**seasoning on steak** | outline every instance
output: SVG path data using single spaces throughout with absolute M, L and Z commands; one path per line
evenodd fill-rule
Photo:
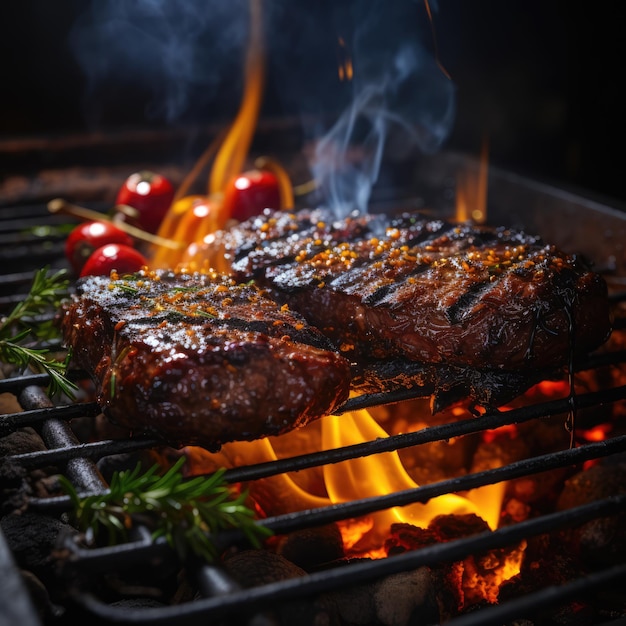
M 215 242 L 197 254 L 223 254 L 236 280 L 253 280 L 329 336 L 347 357 L 358 362 L 371 359 L 387 362 L 397 359 L 429 366 L 496 372 L 529 373 L 568 365 L 575 356 L 585 354 L 602 344 L 608 337 L 611 327 L 607 287 L 602 277 L 590 270 L 583 260 L 523 232 L 464 223 L 458 224 L 413 213 L 394 216 L 357 214 L 338 220 L 321 210 L 282 212 L 267 210 L 262 214 L 216 236 Z
M 256 288 L 213 273 L 186 274 L 167 271 L 142 271 L 131 276 L 91 277 L 79 280 L 76 294 L 64 312 L 61 322 L 65 343 L 72 348 L 74 361 L 93 375 L 103 411 L 113 422 L 139 432 L 153 433 L 172 445 L 200 445 L 216 450 L 223 442 L 281 434 L 334 411 L 349 395 L 350 365 L 318 330 L 311 327 L 298 315 L 270 300 Z

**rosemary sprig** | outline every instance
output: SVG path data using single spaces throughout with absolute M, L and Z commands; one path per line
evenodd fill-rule
M 58 330 L 49 320 L 39 323 L 35 321 L 36 317 L 59 307 L 68 294 L 69 281 L 64 269 L 51 273 L 47 267 L 36 271 L 29 293 L 13 309 L 10 313 L 0 319 L 0 360 L 21 367 L 31 367 L 34 371 L 48 374 L 50 381 L 48 391 L 50 395 L 62 392 L 72 399 L 77 386 L 65 377 L 70 354 L 62 361 L 49 357 L 49 350 L 30 347 L 27 342 L 31 340 L 41 341 L 55 338 L 59 336 Z
M 223 478 L 224 469 L 219 470 L 209 477 L 184 478 L 180 471 L 185 460 L 182 456 L 164 475 L 158 475 L 159 465 L 154 465 L 142 474 L 140 463 L 131 471 L 116 472 L 111 479 L 109 491 L 105 494 L 80 497 L 71 483 L 63 476 L 58 477 L 62 486 L 71 499 L 73 506 L 73 516 L 79 529 L 84 532 L 89 541 L 106 532 L 110 546 L 126 541 L 129 532 L 136 523 L 151 529 L 153 540 L 163 536 L 184 560 L 191 553 L 212 563 L 218 556 L 212 537 L 218 531 L 230 528 L 239 529 L 253 546 L 259 547 L 262 539 L 271 535 L 270 529 L 255 523 L 253 511 L 245 505 L 246 491 L 235 495 Z

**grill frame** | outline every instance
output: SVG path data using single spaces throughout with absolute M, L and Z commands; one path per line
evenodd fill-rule
M 195 573 L 208 589 L 218 587 L 228 592 L 166 609 L 112 609 L 81 588 L 74 599 L 77 605 L 107 623 L 164 623 L 183 616 L 191 624 L 266 608 L 271 604 L 369 580 L 424 565 L 460 558 L 477 550 L 495 547 L 526 537 L 626 509 L 626 498 L 617 496 L 594 504 L 524 522 L 480 536 L 456 541 L 377 562 L 349 565 L 347 571 L 332 570 L 307 575 L 304 580 L 284 581 L 252 589 L 240 590 L 214 566 L 200 566 Z M 521 227 L 537 233 L 567 250 L 581 251 L 619 282 L 626 277 L 626 258 L 621 241 L 626 241 L 626 213 L 576 194 L 492 169 L 489 177 L 490 201 L 488 212 L 493 223 Z M 25 412 L 2 417 L 2 426 L 9 431 L 29 423 L 38 426 L 49 451 L 14 455 L 9 459 L 28 469 L 53 464 L 65 465 L 64 472 L 79 489 L 96 492 L 107 487 L 94 463 L 97 458 L 159 446 L 159 441 L 148 437 L 80 444 L 66 420 L 73 416 L 92 417 L 99 411 L 93 403 L 69 408 L 55 407 L 43 392 L 46 376 L 36 376 L 0 381 L 0 390 L 16 393 Z M 445 494 L 602 457 L 626 452 L 626 439 L 620 436 L 609 441 L 524 460 L 501 468 L 436 483 L 403 493 L 348 503 L 316 511 L 298 512 L 261 521 L 278 533 L 289 532 Z M 364 455 L 458 437 L 509 422 L 516 423 L 568 412 L 572 407 L 569 399 L 494 415 L 487 415 L 433 427 L 417 432 L 359 444 L 352 449 L 315 453 L 269 463 L 228 470 L 225 477 L 231 482 L 246 481 Z M 406 208 L 442 207 L 444 216 L 458 169 L 479 167 L 471 158 L 447 154 L 419 163 L 415 185 L 423 193 L 403 203 Z M 173 557 L 167 545 L 142 538 L 136 542 L 112 548 L 81 549 L 75 545 L 65 546 L 72 552 L 71 567 L 80 573 L 90 573 L 122 563 Z M 545 590 L 525 599 L 539 607 L 552 605 L 626 576 L 626 569 L 617 567 L 555 590 Z M 512 602 L 510 608 L 503 606 L 478 611 L 479 616 L 465 615 L 447 623 L 457 625 L 486 624 L 516 617 L 519 606 Z M 626 388 L 576 396 L 577 407 L 625 401 Z M 29 507 L 44 514 L 60 515 L 68 509 L 68 498 L 30 499 Z M 382 401 L 379 396 L 352 401 L 341 412 Z M 605 232 L 605 238 L 588 237 L 585 229 L 599 220 Z M 237 545 L 243 539 L 236 533 L 225 533 L 217 539 L 225 545 Z M 21 287 L 25 285 L 28 271 L 11 274 L 10 282 Z M 386 198 L 380 193 L 375 199 L 379 207 L 397 205 L 397 198 Z M 64 263 L 54 245 L 47 257 L 54 267 Z M 21 297 L 19 289 L 0 303 L 6 307 Z M 577 228 L 564 228 L 573 217 L 577 216 Z M 384 396 L 384 402 L 403 400 Z M 7 595 L 4 606 L 13 600 Z

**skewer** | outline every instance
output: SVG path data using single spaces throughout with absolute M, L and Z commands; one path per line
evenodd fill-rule
M 110 217 L 100 212 L 70 203 L 62 198 L 57 198 L 50 201 L 47 206 L 49 212 L 53 214 L 62 214 L 67 215 L 88 221 L 113 221 Z M 115 221 L 115 225 L 121 230 L 138 239 L 160 246 L 175 250 L 181 250 L 185 245 L 183 243 L 152 234 L 121 221 Z

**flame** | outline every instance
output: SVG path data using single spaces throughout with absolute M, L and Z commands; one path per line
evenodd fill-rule
M 338 37 L 338 77 L 340 81 L 351 81 L 353 77 L 354 73 L 352 59 L 346 45 L 345 41 L 342 37 Z
M 183 249 L 225 225 L 229 216 L 225 214 L 223 203 L 224 189 L 230 180 L 242 172 L 255 131 L 265 85 L 265 49 L 263 31 L 262 0 L 249 0 L 250 24 L 249 40 L 246 53 L 244 91 L 238 113 L 225 136 L 220 134 L 208 147 L 184 180 L 158 231 L 159 236 L 186 244 Z M 213 158 L 213 162 L 209 177 L 207 195 L 204 200 L 210 208 L 210 218 L 201 222 L 197 213 L 189 209 L 196 197 L 186 195 L 196 177 Z M 159 246 L 152 250 L 150 266 L 154 269 L 174 267 L 182 260 L 181 252 Z
M 322 507 L 363 498 L 376 497 L 413 489 L 420 486 L 409 476 L 396 450 L 326 465 L 321 469 L 302 470 L 296 473 L 286 473 L 257 480 L 247 485 L 250 495 L 264 515 L 277 515 Z M 390 436 L 367 410 L 362 410 L 338 416 L 327 416 L 294 432 L 249 442 L 236 442 L 223 445 L 219 453 L 211 453 L 201 448 L 189 447 L 185 449 L 188 460 L 188 470 L 191 475 L 208 472 L 221 466 L 232 467 L 274 461 L 281 457 L 276 450 L 283 448 L 287 455 L 339 448 Z M 382 546 L 392 524 L 402 522 L 425 528 L 435 516 L 446 514 L 475 514 L 483 518 L 492 529 L 497 528 L 505 484 L 496 484 L 473 490 L 464 495 L 447 494 L 432 499 L 425 504 L 419 503 L 380 511 L 361 519 L 345 520 L 339 524 L 345 549 L 361 556 L 382 557 Z
M 245 85 L 243 99 L 237 116 L 216 157 L 211 173 L 209 183 L 209 194 L 221 194 L 226 184 L 235 176 L 241 172 L 254 134 L 264 88 L 265 76 L 265 51 L 263 33 L 262 6 L 261 0 L 250 0 L 250 37 L 247 52 L 245 74 Z
M 408 475 L 396 451 L 351 460 L 323 467 L 326 488 L 333 503 L 347 502 L 360 498 L 376 497 L 419 487 Z M 433 499 L 426 504 L 419 503 L 378 512 L 372 515 L 374 539 L 382 540 L 387 536 L 391 523 L 404 522 L 423 527 L 427 526 L 431 519 L 437 515 L 454 513 L 463 514 L 471 512 L 478 514 L 476 509 L 468 499 L 454 495 L 445 495 Z M 363 410 L 339 416 L 325 416 L 322 428 L 322 446 L 326 449 L 348 446 L 357 442 L 368 441 L 389 436 L 367 411 Z
M 471 220 L 477 223 L 485 223 L 487 216 L 488 161 L 488 146 L 485 140 L 482 146 L 478 167 L 471 165 L 459 171 L 457 178 L 456 201 L 456 221 L 461 222 Z

